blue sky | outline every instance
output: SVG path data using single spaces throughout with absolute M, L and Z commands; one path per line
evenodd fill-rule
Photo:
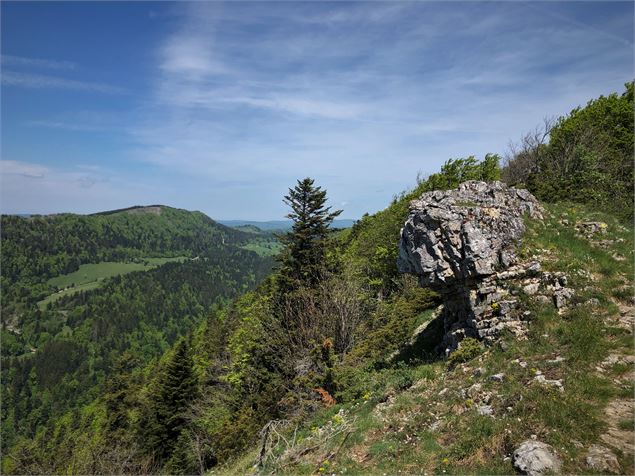
M 561 115 L 597 96 L 623 90 L 623 84 L 633 78 L 633 2 L 333 2 L 199 2 L 195 3 L 147 2 L 2 2 L 2 128 L 1 209 L 5 213 L 91 212 L 140 204 L 162 204 L 203 211 L 215 219 L 279 219 L 287 212 L 281 198 L 295 180 L 309 175 L 328 190 L 332 205 L 345 210 L 342 216 L 353 218 L 384 208 L 393 195 L 413 185 L 417 176 L 435 172 L 449 158 L 505 152 L 508 143 L 539 124 L 545 116 Z

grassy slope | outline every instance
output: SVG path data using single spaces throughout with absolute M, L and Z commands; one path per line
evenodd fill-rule
M 94 263 L 81 265 L 77 271 L 49 279 L 47 284 L 59 290 L 37 303 L 40 309 L 46 306 L 49 302 L 53 302 L 62 297 L 82 291 L 87 291 L 99 287 L 102 283 L 104 279 L 125 274 L 136 271 L 145 271 L 169 262 L 176 261 L 184 261 L 187 257 L 176 257 L 156 258 L 151 257 L 144 258 L 137 262 L 108 262 Z
M 605 414 L 606 408 L 620 402 L 632 402 L 633 392 L 632 366 L 606 359 L 610 356 L 633 356 L 632 332 L 619 326 L 620 311 L 629 310 L 628 300 L 633 296 L 633 233 L 609 216 L 590 212 L 577 205 L 549 206 L 550 216 L 543 223 L 531 222 L 521 248 L 522 256 L 538 256 L 545 270 L 565 271 L 576 294 L 573 306 L 560 316 L 552 305 L 540 305 L 529 296 L 521 296 L 527 309 L 534 314 L 527 340 L 521 341 L 506 336 L 506 349 L 496 346 L 485 350 L 478 356 L 452 370 L 443 362 L 378 370 L 358 370 L 369 390 L 359 399 L 323 410 L 294 434 L 290 428 L 274 450 L 264 470 L 279 473 L 305 474 L 432 473 L 508 474 L 513 471 L 509 457 L 517 445 L 532 435 L 554 446 L 562 459 L 564 473 L 589 473 L 585 462 L 586 449 L 611 428 L 622 430 L 622 437 L 632 443 L 633 433 L 623 431 L 632 427 L 633 414 L 622 415 L 621 421 L 611 421 Z M 605 249 L 576 234 L 573 225 L 577 220 L 602 220 L 608 224 L 608 234 L 597 238 L 616 240 Z M 213 472 L 241 474 L 252 472 L 257 453 L 255 449 L 240 460 Z M 532 378 L 540 371 L 549 379 L 563 379 L 564 393 L 536 385 Z M 483 394 L 491 391 L 494 417 L 479 415 L 476 409 Z M 633 457 L 613 448 L 618 457 L 624 474 L 633 474 Z M 473 396 L 462 391 L 479 382 L 483 389 Z M 505 374 L 504 382 L 493 382 L 487 377 L 500 372 Z M 474 368 L 482 368 L 482 375 L 475 377 Z M 517 359 L 528 364 L 522 367 Z

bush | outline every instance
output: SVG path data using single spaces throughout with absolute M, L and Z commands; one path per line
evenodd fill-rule
M 633 212 L 633 109 L 634 105 L 633 94 L 634 82 L 626 83 L 626 90 L 621 96 L 616 93 L 590 101 L 585 107 L 574 109 L 569 115 L 559 118 L 554 125 L 547 121 L 545 127 L 527 135 L 522 139 L 519 147 L 512 147 L 511 156 L 507 158 L 503 174 L 507 183 L 526 187 L 540 199 L 553 202 L 565 200 L 590 204 L 596 208 L 613 212 L 623 219 L 632 220 Z M 549 137 L 548 145 L 542 142 L 548 133 Z
M 448 366 L 451 368 L 455 367 L 457 364 L 469 361 L 478 356 L 482 351 L 482 345 L 476 338 L 466 338 L 460 342 L 458 347 L 455 351 L 451 353 L 448 359 Z

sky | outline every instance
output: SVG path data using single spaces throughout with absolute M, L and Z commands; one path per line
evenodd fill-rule
M 509 143 L 540 124 L 545 116 L 560 116 L 596 97 L 624 90 L 624 83 L 633 79 L 633 2 L 262 2 L 2 2 L 1 7 L 1 127 L 0 208 L 3 213 L 87 213 L 144 204 L 163 204 L 203 212 L 216 219 L 274 220 L 287 214 L 282 198 L 296 180 L 309 176 L 328 191 L 329 203 L 350 219 L 385 208 L 393 196 L 415 184 L 417 175 L 434 174 L 447 159 L 496 153 L 504 155 Z

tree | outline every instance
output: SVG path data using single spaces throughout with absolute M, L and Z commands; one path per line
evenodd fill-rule
M 281 280 L 282 288 L 294 289 L 301 285 L 314 286 L 321 279 L 330 231 L 329 227 L 342 210 L 331 211 L 331 207 L 325 206 L 327 200 L 326 191 L 314 185 L 314 180 L 310 178 L 297 181 L 297 185 L 288 192 L 283 201 L 293 210 L 286 217 L 294 221 L 291 231 L 280 237 L 285 249 L 279 259 L 282 265 L 281 270 Z
M 141 422 L 141 434 L 142 442 L 147 452 L 153 455 L 158 460 L 163 462 L 167 460 L 173 455 L 182 432 L 186 430 L 186 414 L 188 406 L 197 394 L 197 382 L 193 370 L 193 363 L 188 344 L 186 340 L 182 339 L 178 343 L 162 371 L 161 371 L 149 396 L 149 403 Z M 179 460 L 183 459 L 181 454 Z

